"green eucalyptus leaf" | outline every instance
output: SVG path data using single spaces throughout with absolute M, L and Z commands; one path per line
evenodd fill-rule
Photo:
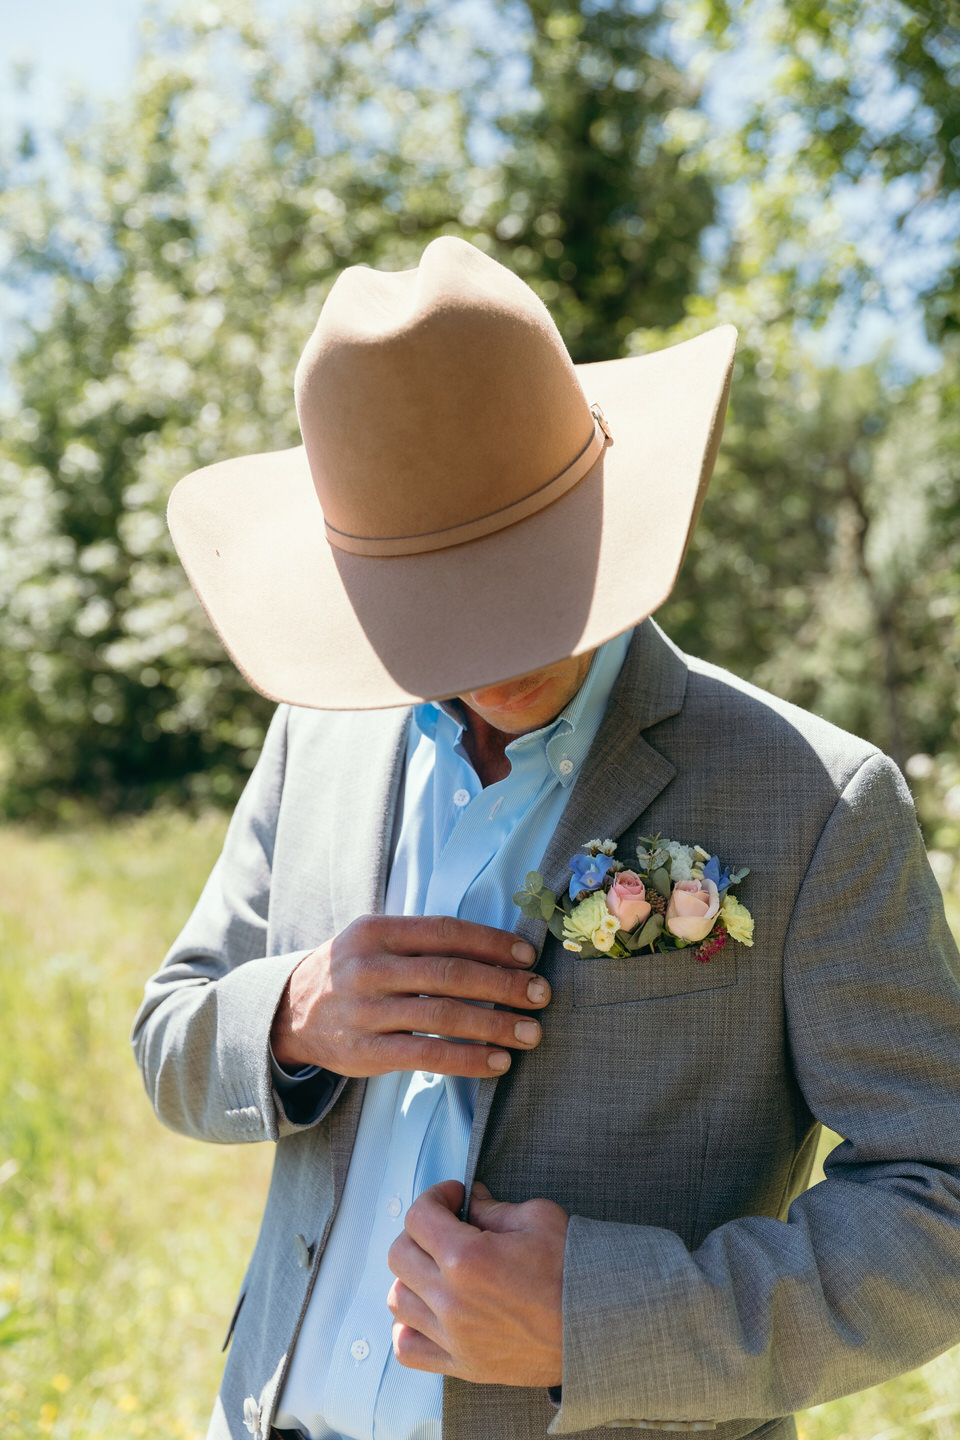
M 556 895 L 551 889 L 544 889 L 539 896 L 542 916 L 546 921 L 550 919 L 556 908 Z
M 564 921 L 564 916 L 562 911 L 556 909 L 548 919 L 548 930 L 556 937 L 562 940 L 564 937 L 563 929 Z
M 669 899 L 671 886 L 669 872 L 662 866 L 652 871 L 650 882 L 658 894 L 665 900 Z
M 523 890 L 513 894 L 513 904 L 521 908 L 529 897 L 529 892 Z
M 525 882 L 526 887 L 532 894 L 539 894 L 543 887 L 543 880 L 541 874 L 535 871 L 531 871 L 526 875 Z
M 664 925 L 662 917 L 657 914 L 653 914 L 647 920 L 640 931 L 632 941 L 632 948 L 639 949 L 654 943 L 663 931 Z

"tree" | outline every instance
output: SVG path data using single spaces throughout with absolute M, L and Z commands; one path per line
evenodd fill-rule
M 602 6 L 577 0 L 523 0 L 530 19 L 531 80 L 537 104 L 500 122 L 511 143 L 502 166 L 502 199 L 494 219 L 499 255 L 536 287 L 549 306 L 576 361 L 607 359 L 624 352 L 627 337 L 638 327 L 668 327 L 682 318 L 686 296 L 696 288 L 701 262 L 700 237 L 714 217 L 713 185 L 707 175 L 688 166 L 683 120 L 690 117 L 700 95 L 672 56 L 662 6 L 638 6 L 634 0 L 611 0 Z
M 921 305 L 935 341 L 960 329 L 960 5 L 956 0 L 699 0 L 695 8 L 712 42 L 750 54 L 759 83 L 748 76 L 737 119 L 712 148 L 711 163 L 730 189 L 734 249 L 750 270 L 777 274 L 781 301 L 794 313 L 820 321 L 829 317 L 853 330 L 864 307 L 888 307 L 905 316 L 913 304 Z
M 27 332 L 10 368 L 14 397 L 6 407 L 0 451 L 0 642 L 5 678 L 0 717 L 7 757 L 4 787 L 8 814 L 56 810 L 64 794 L 93 796 L 107 810 L 173 791 L 230 800 L 256 756 L 270 706 L 242 682 L 197 610 L 169 544 L 162 516 L 166 497 L 179 475 L 222 456 L 296 444 L 291 375 L 329 283 L 346 263 L 412 264 L 423 243 L 454 217 L 471 173 L 464 163 L 463 114 L 452 95 L 410 90 L 392 75 L 395 42 L 413 49 L 427 10 L 420 6 L 403 23 L 388 9 L 367 6 L 305 24 L 296 39 L 297 66 L 252 6 L 240 3 L 193 19 L 152 21 L 132 102 L 101 121 L 72 124 L 63 140 L 66 179 L 54 184 L 25 144 L 4 177 L 0 227 L 11 261 L 7 283 L 27 283 L 43 318 Z
M 435 0 L 336 5 L 272 26 L 249 0 L 226 0 L 172 17 L 161 8 L 144 31 L 143 56 L 131 101 L 101 118 L 78 115 L 62 139 L 62 177 L 53 182 L 29 136 L 7 157 L 0 180 L 0 243 L 9 257 L 5 284 L 27 286 L 34 312 L 11 364 L 12 397 L 0 418 L 0 652 L 5 676 L 0 723 L 6 774 L 0 774 L 0 807 L 9 814 L 57 812 L 66 796 L 93 797 L 105 810 L 183 794 L 231 801 L 256 755 L 270 707 L 241 681 L 199 613 L 169 545 L 162 516 L 171 485 L 189 470 L 219 458 L 297 443 L 291 381 L 297 357 L 335 275 L 347 265 L 412 266 L 431 237 L 452 230 L 493 251 L 540 287 L 581 358 L 612 354 L 632 325 L 675 320 L 696 277 L 699 234 L 712 212 L 709 180 L 686 175 L 684 150 L 667 122 L 696 97 L 667 56 L 660 10 L 613 0 L 599 6 L 569 0 L 553 10 L 538 0 L 478 22 Z M 529 57 L 534 103 L 498 83 L 505 55 Z

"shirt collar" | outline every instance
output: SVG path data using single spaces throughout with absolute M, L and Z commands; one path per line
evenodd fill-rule
M 568 787 L 573 784 L 596 735 L 610 695 L 627 653 L 633 634 L 632 628 L 597 648 L 582 685 L 561 712 L 544 727 L 520 736 L 506 747 L 506 753 L 512 760 L 533 752 L 540 752 L 562 786 Z M 421 733 L 436 742 L 441 738 L 453 748 L 461 739 L 465 726 L 461 702 L 455 700 L 426 702 L 414 707 L 413 719 Z

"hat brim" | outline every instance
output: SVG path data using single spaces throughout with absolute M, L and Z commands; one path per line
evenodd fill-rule
M 517 677 L 592 649 L 652 613 L 672 590 L 715 463 L 730 385 L 737 331 L 728 325 L 650 355 L 577 366 L 586 399 L 602 406 L 612 437 L 593 469 L 562 498 L 508 528 L 464 544 L 419 555 L 376 558 L 347 553 L 329 545 L 303 447 L 225 461 L 191 473 L 174 488 L 167 511 L 171 532 L 188 577 L 228 652 L 253 686 L 273 700 L 330 710 L 375 709 L 458 695 Z

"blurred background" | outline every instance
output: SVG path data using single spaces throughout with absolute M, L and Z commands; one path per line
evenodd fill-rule
M 138 0 L 3 0 L 0 46 L 0 1289 L 0 1423 L 4 1437 L 201 1436 L 220 1372 L 219 1345 L 256 1229 L 270 1158 L 263 1146 L 217 1151 L 165 1134 L 152 1118 L 125 1044 L 142 985 L 185 917 L 217 852 L 227 813 L 255 760 L 271 708 L 234 671 L 194 602 L 165 533 L 164 502 L 180 475 L 219 458 L 297 443 L 291 375 L 330 284 L 346 264 L 407 267 L 436 234 L 459 233 L 514 269 L 547 301 L 576 361 L 649 351 L 731 320 L 742 333 L 732 405 L 717 472 L 678 589 L 657 618 L 680 645 L 876 741 L 905 768 L 953 922 L 960 921 L 960 9 L 949 0 L 399 0 L 207 0 L 183 8 Z M 956 1440 L 960 1435 L 960 1351 L 901 1380 L 801 1416 L 803 1440 Z

